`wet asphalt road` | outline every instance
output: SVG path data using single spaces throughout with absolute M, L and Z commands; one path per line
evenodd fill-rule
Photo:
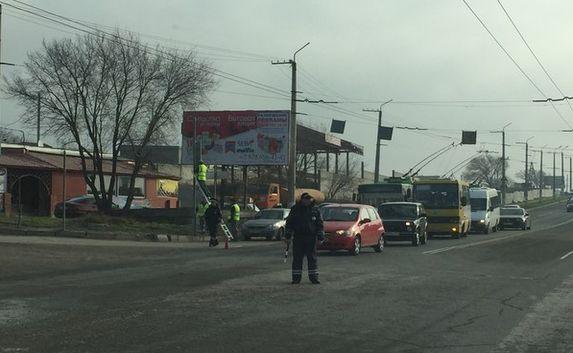
M 415 248 L 407 244 L 388 245 L 381 255 L 367 249 L 359 256 L 322 254 L 319 259 L 322 285 L 315 286 L 306 281 L 297 286 L 290 285 L 290 266 L 282 263 L 283 245 L 276 242 L 245 242 L 228 250 L 207 248 L 202 244 L 164 244 L 41 238 L 0 237 L 0 352 L 365 352 L 573 352 L 573 255 L 567 256 L 573 249 L 573 214 L 566 214 L 563 204 L 532 210 L 533 230 L 471 235 L 463 240 L 433 239 L 428 245 Z

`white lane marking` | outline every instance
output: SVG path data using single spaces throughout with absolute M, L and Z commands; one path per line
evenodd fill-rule
M 456 249 L 462 249 L 471 247 L 490 243 L 508 239 L 524 235 L 531 232 L 523 231 L 517 233 L 497 238 L 490 239 L 462 245 L 452 246 L 431 250 L 423 252 L 423 254 L 435 254 L 444 252 Z M 571 223 L 573 219 L 569 219 L 571 220 L 566 221 L 550 226 L 538 229 L 535 231 L 542 231 L 554 228 Z
M 563 260 L 567 258 L 568 256 L 573 255 L 573 251 L 570 251 L 570 252 L 564 255 L 559 259 L 562 260 Z

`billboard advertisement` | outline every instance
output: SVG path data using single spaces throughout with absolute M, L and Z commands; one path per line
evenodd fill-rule
M 194 164 L 193 157 L 193 136 L 197 136 L 203 160 L 207 165 L 287 165 L 288 161 L 289 119 L 290 111 L 191 111 L 184 112 L 182 128 L 182 164 Z

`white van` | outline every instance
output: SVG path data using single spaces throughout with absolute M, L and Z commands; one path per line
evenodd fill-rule
M 471 231 L 480 231 L 487 235 L 491 231 L 497 231 L 500 223 L 500 197 L 496 189 L 483 187 L 477 188 L 470 188 L 471 220 L 472 220 Z

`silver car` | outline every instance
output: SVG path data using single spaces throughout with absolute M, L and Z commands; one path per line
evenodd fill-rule
M 254 219 L 248 220 L 242 225 L 241 232 L 244 239 L 248 240 L 253 237 L 263 237 L 269 240 L 274 238 L 278 240 L 282 239 L 285 234 L 285 229 L 286 219 L 291 209 L 283 208 L 273 208 L 271 209 L 265 209 L 257 213 Z

